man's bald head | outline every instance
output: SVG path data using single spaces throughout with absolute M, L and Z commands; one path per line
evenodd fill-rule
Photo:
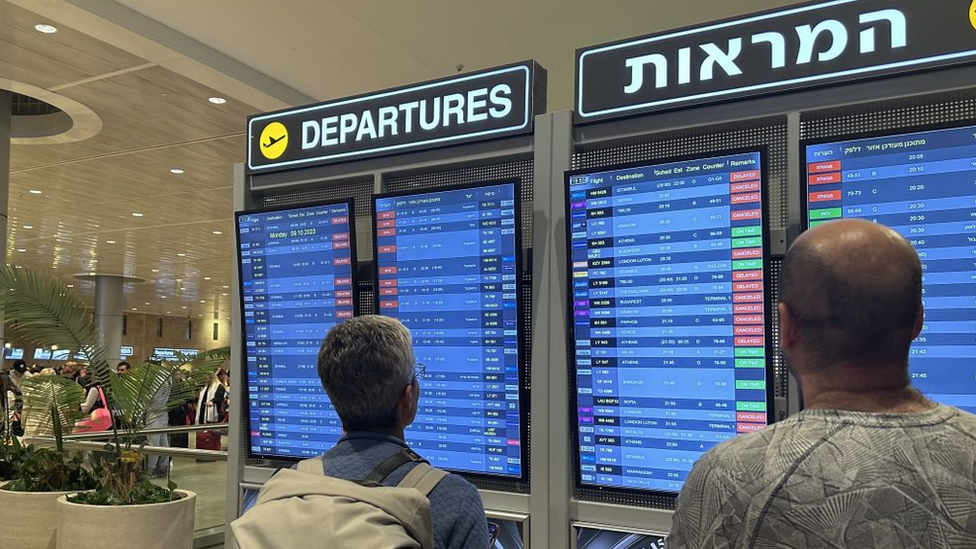
M 921 307 L 922 271 L 920 260 L 910 243 L 894 231 L 884 226 L 861 220 L 840 220 L 821 225 L 801 235 L 786 254 L 781 274 L 781 301 L 790 309 L 804 347 L 813 365 L 827 368 L 840 363 L 856 362 L 863 365 L 896 363 L 907 365 L 907 358 Z

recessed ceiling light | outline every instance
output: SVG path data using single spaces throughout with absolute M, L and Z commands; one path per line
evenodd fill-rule
M 165 299 L 168 297 L 166 296 L 160 296 L 161 299 Z
M 211 277 L 207 276 L 203 278 L 205 279 L 203 280 L 207 281 L 211 280 Z
M 214 230 L 211 232 L 215 235 L 221 235 L 223 234 L 222 231 L 218 230 Z
M 187 306 L 183 306 L 180 308 L 184 309 L 187 309 Z
M 148 302 L 145 303 L 146 306 L 150 306 L 150 303 Z
M 49 24 L 45 24 L 37 24 L 33 27 L 39 32 L 47 34 L 52 34 L 57 32 L 59 30 L 54 26 Z
M 202 304 L 204 304 L 207 302 L 204 300 L 200 300 L 201 305 Z
M 144 214 L 139 212 L 133 212 L 131 215 L 134 217 L 143 217 Z M 96 226 L 97 228 L 97 225 Z
M 112 244 L 116 244 L 116 241 L 114 240 L 107 240 L 106 243 L 111 245 Z
M 221 296 L 227 296 L 230 294 L 226 292 L 225 292 L 221 294 L 223 295 Z
M 73 288 L 74 286 L 73 284 L 69 284 L 65 286 L 68 288 Z
M 226 99 L 222 97 L 214 96 L 215 97 L 210 97 L 209 96 L 208 101 L 213 104 L 220 105 L 224 104 L 228 101 Z
M 27 250 L 23 248 L 19 248 L 18 247 L 17 252 L 23 253 L 27 251 Z
M 44 193 L 41 190 L 33 189 L 32 189 L 28 191 L 30 194 L 34 194 L 39 195 Z
M 177 256 L 180 257 L 186 257 L 186 254 L 184 253 L 177 253 Z
M 33 229 L 33 226 L 31 225 L 23 225 L 23 228 L 28 230 Z
M 151 272 L 156 273 L 160 272 L 159 271 L 159 269 L 152 269 Z
M 133 307 L 135 308 L 130 309 L 133 311 L 137 311 L 137 308 Z
M 20 265 L 16 265 L 15 268 L 18 269 L 22 269 L 22 266 Z
M 171 311 L 166 311 L 166 314 L 171 314 Z
M 174 167 L 175 168 L 171 168 L 170 171 L 173 174 L 177 174 L 177 175 L 185 173 L 185 171 L 183 169 Z
M 229 289 L 229 285 L 223 285 L 222 288 L 225 289 Z

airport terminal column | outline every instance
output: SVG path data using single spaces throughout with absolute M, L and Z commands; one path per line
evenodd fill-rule
M 108 353 L 107 358 L 113 369 L 121 359 L 120 354 L 121 350 L 123 315 L 123 278 L 119 276 L 97 275 L 95 279 L 95 319 L 100 339 Z
M 0 218 L 4 219 L 0 226 L 0 242 L 6 243 L 7 237 L 7 219 L 9 200 L 10 156 L 10 148 L 12 132 L 12 93 L 0 89 Z M 0 265 L 6 264 L 6 245 L 1 245 L 0 250 Z M 4 323 L 0 321 L 0 349 L 4 342 Z

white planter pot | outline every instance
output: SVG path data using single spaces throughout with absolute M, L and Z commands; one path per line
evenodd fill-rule
M 65 496 L 68 492 L 44 492 L 36 493 L 7 491 L 0 489 L 0 548 L 39 549 L 56 549 L 56 516 L 58 509 L 57 502 L 60 497 Z
M 196 493 L 178 490 L 184 497 L 177 501 L 157 504 L 122 506 L 95 506 L 70 503 L 65 496 L 58 498 L 57 539 L 57 549 L 192 549 L 194 533 L 194 518 Z

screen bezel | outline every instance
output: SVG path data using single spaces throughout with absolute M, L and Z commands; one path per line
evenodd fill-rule
M 879 130 L 863 132 L 844 133 L 834 137 L 804 139 L 799 141 L 800 167 L 800 221 L 798 236 L 809 230 L 809 192 L 808 173 L 807 149 L 812 146 L 862 140 L 873 139 L 939 131 L 961 129 L 972 127 L 976 132 L 976 119 L 967 119 L 959 121 L 919 125 L 895 130 Z
M 771 273 L 769 210 L 768 206 L 769 196 L 768 145 L 760 145 L 746 148 L 724 149 L 707 153 L 666 157 L 652 160 L 614 164 L 593 168 L 571 170 L 564 172 L 564 206 L 566 258 L 563 266 L 567 283 L 565 299 L 567 306 L 568 367 L 570 375 L 570 411 L 571 425 L 576 449 L 574 453 L 576 486 L 594 490 L 610 495 L 615 494 L 624 496 L 638 494 L 676 499 L 680 491 L 675 492 L 633 487 L 625 487 L 583 482 L 580 455 L 580 438 L 578 414 L 578 381 L 576 371 L 576 358 L 572 264 L 572 238 L 570 184 L 572 177 L 576 176 L 656 166 L 745 154 L 760 154 L 761 197 L 763 238 L 763 284 L 764 303 L 766 402 L 767 427 L 775 422 L 774 406 L 774 392 L 775 372 L 773 356 L 775 349 L 772 343 L 772 315 L 773 311 Z
M 238 301 L 240 320 L 242 359 L 241 364 L 242 372 L 239 396 L 243 405 L 243 418 L 246 431 L 247 457 L 255 459 L 270 459 L 291 462 L 297 462 L 308 458 L 299 456 L 289 456 L 252 451 L 251 437 L 250 400 L 248 391 L 250 383 L 248 364 L 246 325 L 244 318 L 243 272 L 241 251 L 240 227 L 239 223 L 242 216 L 327 207 L 346 204 L 349 213 L 348 217 L 350 237 L 351 271 L 353 299 L 353 318 L 359 314 L 358 299 L 358 276 L 357 237 L 355 223 L 355 202 L 353 198 L 335 200 L 318 201 L 298 206 L 292 205 L 252 209 L 235 212 L 235 238 L 237 251 Z
M 514 193 L 516 261 L 517 331 L 519 385 L 520 455 L 520 476 L 512 475 L 476 472 L 467 470 L 441 468 L 466 477 L 488 479 L 504 479 L 524 482 L 528 480 L 528 472 L 529 394 L 529 390 L 525 389 L 528 376 L 525 353 L 525 331 L 522 325 L 527 305 L 522 295 L 523 258 L 521 195 L 522 178 L 514 177 L 452 186 L 444 186 L 378 194 L 372 196 L 373 283 L 376 293 L 374 297 L 374 313 L 380 315 L 378 246 L 377 227 L 378 219 L 376 205 L 377 201 L 383 199 L 416 196 L 512 184 L 514 188 Z

